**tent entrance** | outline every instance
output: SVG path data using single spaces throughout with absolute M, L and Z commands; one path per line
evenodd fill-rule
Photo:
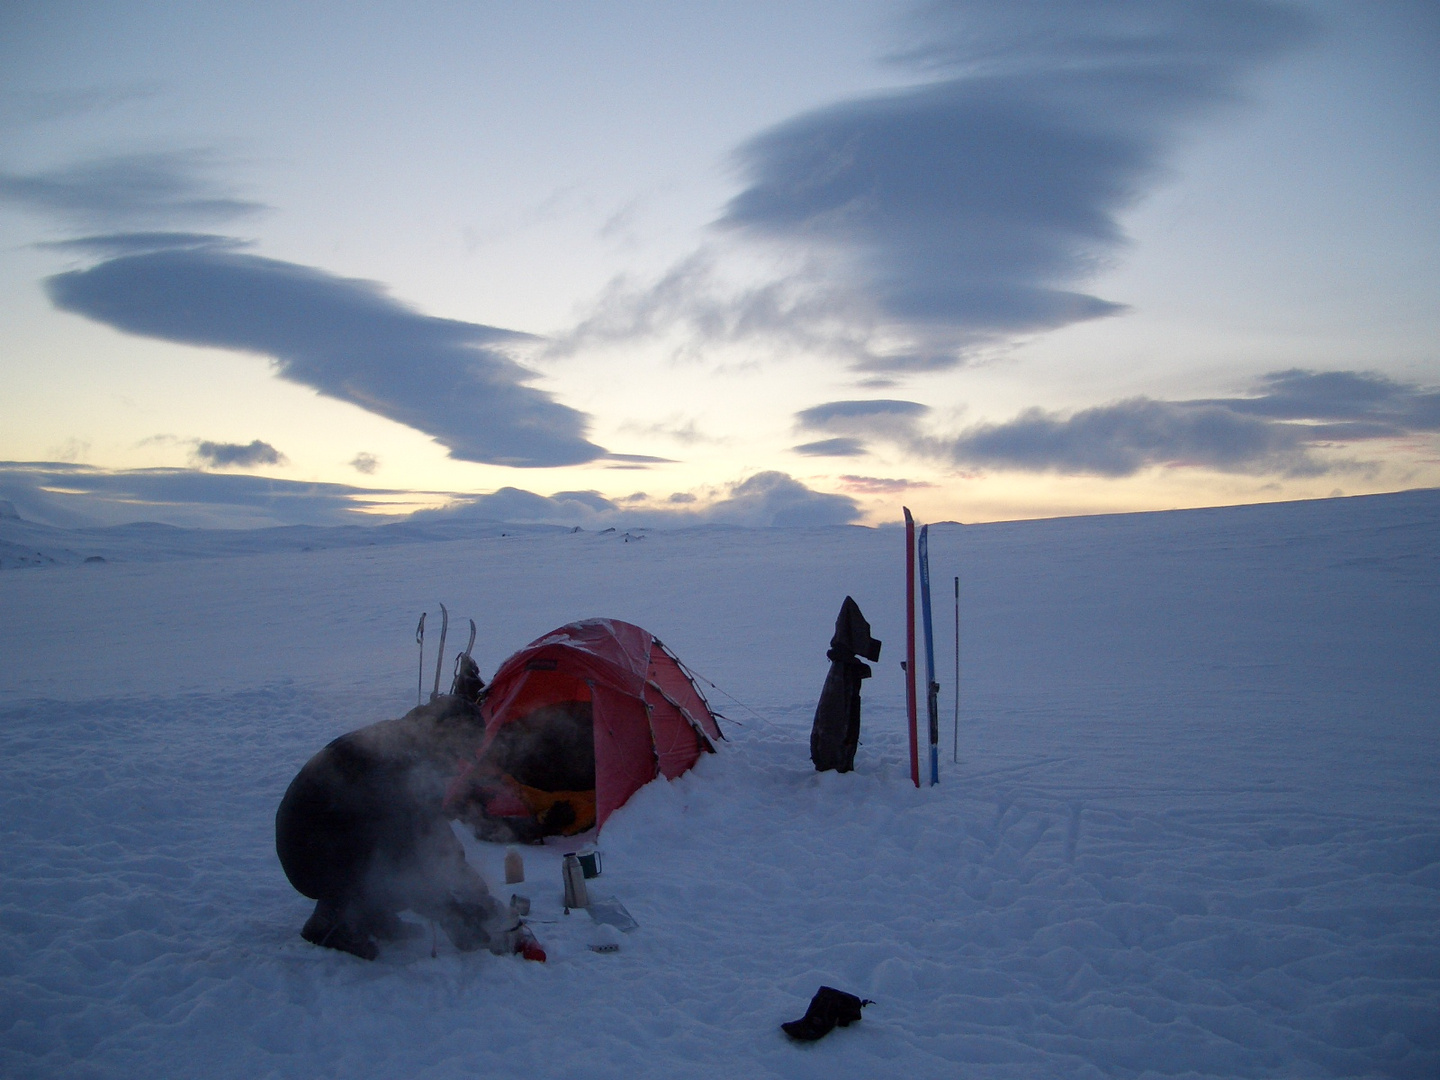
M 496 730 L 482 757 L 480 772 L 487 776 L 482 802 L 494 838 L 530 841 L 549 835 L 572 835 L 595 826 L 596 786 L 593 704 L 588 682 L 553 670 L 553 665 L 541 662 L 528 672 L 522 686 L 508 706 L 512 719 Z

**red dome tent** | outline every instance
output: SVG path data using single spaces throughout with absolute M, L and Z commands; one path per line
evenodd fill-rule
M 601 825 L 641 787 L 661 775 L 671 780 L 693 766 L 702 752 L 712 752 L 723 735 L 708 704 L 675 658 L 653 635 L 638 626 L 612 619 L 588 619 L 558 628 L 511 656 L 498 668 L 482 706 L 487 726 L 475 767 L 452 788 L 452 799 L 464 798 L 486 821 L 506 823 L 518 838 L 531 839 L 548 834 L 570 834 Z

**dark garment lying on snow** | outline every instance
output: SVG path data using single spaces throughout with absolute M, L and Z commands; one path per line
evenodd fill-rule
M 311 759 L 289 785 L 276 814 L 276 850 L 287 877 L 299 892 L 319 902 L 302 934 L 308 940 L 370 959 L 376 954 L 375 938 L 393 937 L 399 926 L 396 912 L 410 909 L 441 924 L 458 949 L 477 949 L 489 941 L 487 925 L 501 910 L 468 862 L 443 810 L 444 794 L 461 761 L 470 760 L 484 735 L 484 723 L 476 706 L 446 694 L 400 718 L 371 725 L 335 739 Z
M 874 1002 L 828 986 L 822 986 L 814 996 L 804 1017 L 799 1020 L 784 1023 L 780 1026 L 790 1037 L 798 1041 L 815 1041 L 827 1034 L 837 1026 L 847 1027 L 860 1019 L 862 1008 Z
M 871 636 L 869 624 L 852 598 L 847 596 L 842 604 L 827 656 L 832 661 L 817 707 L 811 733 L 811 758 L 817 770 L 851 771 L 859 737 L 861 714 L 860 686 L 862 680 L 871 677 L 871 667 L 857 659 L 857 654 L 873 662 L 880 658 L 881 642 Z

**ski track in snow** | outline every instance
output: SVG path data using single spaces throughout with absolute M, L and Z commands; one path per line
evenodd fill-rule
M 911 787 L 903 712 L 903 548 L 899 530 L 706 530 L 621 537 L 549 533 L 301 551 L 198 554 L 0 571 L 0 1071 L 7 1077 L 972 1077 L 1437 1077 L 1440 1064 L 1440 492 L 1151 515 L 931 529 L 943 743 L 940 787 Z M 416 690 L 415 618 L 443 598 L 452 610 L 451 654 L 468 614 L 482 624 L 476 651 L 483 673 L 538 634 L 573 618 L 609 614 L 650 628 L 705 677 L 731 742 L 677 782 L 649 784 L 605 826 L 599 895 L 617 895 L 642 924 L 613 955 L 589 951 L 603 936 L 585 915 L 560 912 L 560 843 L 523 850 L 545 965 L 456 951 L 427 927 L 371 964 L 305 944 L 297 933 L 311 905 L 288 886 L 273 852 L 273 809 L 304 759 L 339 732 L 407 709 Z M 886 645 L 869 683 L 856 773 L 814 773 L 807 740 L 835 612 L 849 591 Z M 779 1033 L 823 982 L 876 1000 L 859 1024 L 802 1047 Z M 952 763 L 949 576 L 962 574 L 964 675 L 958 763 Z M 473 862 L 498 883 L 503 848 L 467 841 Z

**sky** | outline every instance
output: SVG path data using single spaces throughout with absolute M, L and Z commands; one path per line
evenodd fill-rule
M 883 524 L 910 505 L 921 520 L 978 521 L 1310 498 L 1440 485 L 1440 8 L 1431 3 L 1238 0 L 701 3 L 20 3 L 0 7 L 0 496 L 28 519 L 67 526 L 142 520 L 225 526 L 366 521 L 407 513 L 582 525 Z

